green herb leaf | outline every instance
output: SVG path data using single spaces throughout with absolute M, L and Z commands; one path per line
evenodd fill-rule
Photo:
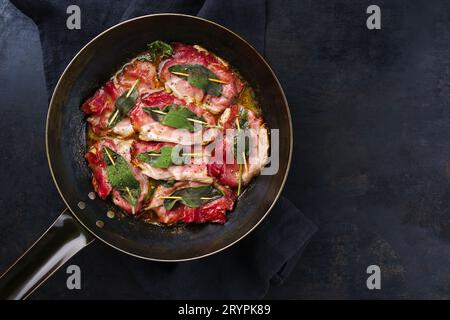
M 107 165 L 106 170 L 108 179 L 112 187 L 120 191 L 122 197 L 134 206 L 135 205 L 140 193 L 140 185 L 132 173 L 131 169 L 129 165 L 125 159 L 120 155 L 109 148 L 105 146 L 102 151 L 103 157 Z M 131 198 L 128 193 L 128 189 L 131 192 Z M 112 158 L 113 162 L 111 161 L 110 157 Z
M 198 64 L 188 64 L 184 65 L 174 65 L 169 67 L 169 72 L 176 72 L 181 73 L 188 74 L 187 79 L 188 83 L 195 87 L 202 89 L 206 93 L 215 96 L 220 96 L 222 93 L 222 84 L 210 81 L 209 80 L 210 78 L 219 80 L 216 74 L 207 68 L 202 65 Z
M 175 128 L 180 129 L 186 129 L 191 132 L 195 131 L 194 130 L 194 126 L 192 122 L 187 119 L 190 118 L 196 117 L 195 113 L 188 109 L 188 108 L 176 105 L 172 105 L 169 110 L 167 114 L 164 118 L 162 124 Z
M 183 197 L 180 199 L 166 199 L 164 202 L 164 207 L 168 210 L 172 210 L 173 208 L 178 202 L 192 208 L 197 208 L 204 204 L 215 200 L 223 196 L 222 192 L 213 186 L 202 186 L 198 187 L 191 187 L 178 190 L 174 192 L 171 196 L 178 197 Z
M 137 83 L 131 88 L 131 92 L 127 91 L 118 98 L 115 103 L 115 109 L 110 116 L 108 120 L 107 128 L 112 128 L 120 121 L 125 117 L 135 104 L 138 97 Z
M 243 146 L 246 160 L 249 156 L 250 140 L 248 136 L 242 130 L 248 129 L 249 125 L 248 120 L 248 111 L 246 108 L 240 107 L 238 111 L 238 119 L 240 130 L 237 131 L 234 137 L 234 156 L 236 160 L 240 163 L 244 162 L 242 151 L 238 153 L 238 145 L 241 145 L 241 150 Z
M 193 122 L 187 119 L 192 119 L 200 121 L 205 122 L 204 118 L 198 116 L 187 107 L 175 104 L 167 105 L 163 110 L 157 107 L 144 107 L 143 110 L 151 116 L 154 120 L 159 122 L 164 125 L 179 129 L 186 129 L 191 132 L 194 132 L 195 128 Z M 165 115 L 153 111 L 162 111 L 166 113 Z
M 173 187 L 176 182 L 176 180 L 159 180 L 161 181 L 161 185 L 165 186 L 163 187 L 169 187 L 167 188 Z
M 140 193 L 140 189 L 131 189 L 129 188 L 130 193 L 128 193 L 128 190 L 120 190 L 121 196 L 129 203 L 133 206 L 136 206 Z
M 241 129 L 245 129 L 248 128 L 248 111 L 246 108 L 242 107 L 240 107 L 238 112 L 239 124 Z
M 155 62 L 158 56 L 161 58 L 171 56 L 173 53 L 173 48 L 168 44 L 162 41 L 158 40 L 157 40 L 153 42 L 147 45 L 147 46 L 149 50 L 149 57 L 152 62 Z
M 173 147 L 165 146 L 158 151 L 154 151 L 142 153 L 137 156 L 137 159 L 149 164 L 154 167 L 157 168 L 167 168 L 173 164 L 172 159 L 172 153 Z
M 167 168 L 173 165 L 182 165 L 190 161 L 190 156 L 184 156 L 181 154 L 182 148 L 179 146 L 172 147 L 168 146 L 163 146 L 160 150 L 156 151 L 145 152 L 140 154 L 136 158 L 139 160 L 149 164 L 154 167 L 159 168 Z
M 143 111 L 150 115 L 154 120 L 161 123 L 163 120 L 165 116 L 166 115 L 153 111 L 160 111 L 167 112 L 167 110 L 162 110 L 158 107 L 154 106 L 151 107 L 143 107 Z

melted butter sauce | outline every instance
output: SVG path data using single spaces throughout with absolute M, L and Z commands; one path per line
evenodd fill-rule
M 256 113 L 259 114 L 260 112 L 255 96 L 254 92 L 251 87 L 246 84 L 246 85 L 238 100 L 238 103 L 247 109 Z

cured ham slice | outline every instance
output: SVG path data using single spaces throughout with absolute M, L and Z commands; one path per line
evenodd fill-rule
M 173 44 L 173 56 L 161 63 L 159 74 L 161 79 L 165 84 L 166 89 L 170 90 L 174 95 L 191 103 L 202 104 L 210 113 L 218 114 L 230 106 L 233 100 L 238 97 L 244 86 L 242 82 L 239 78 L 224 61 L 199 46 L 194 46 L 178 43 Z M 216 75 L 218 79 L 222 81 L 222 93 L 218 96 L 207 94 L 201 89 L 188 83 L 186 77 L 173 74 L 169 69 L 171 66 L 180 65 L 191 65 L 193 64 L 204 66 Z
M 151 62 L 139 59 L 139 57 L 134 59 L 123 68 L 115 77 L 115 83 L 120 89 L 120 93 L 124 92 L 132 87 L 136 80 L 139 80 L 139 85 L 138 89 L 139 95 L 141 95 L 153 92 L 159 85 L 156 68 Z
M 91 126 L 92 131 L 97 135 L 101 136 L 106 134 L 108 130 L 107 127 L 108 120 L 111 114 L 115 108 L 114 103 L 118 96 L 118 91 L 116 87 L 112 81 L 108 81 L 105 85 L 96 91 L 94 95 L 90 98 L 82 105 L 81 110 L 85 113 L 89 115 L 87 121 Z
M 112 194 L 113 202 L 118 206 L 128 213 L 134 214 L 140 211 L 142 207 L 145 198 L 148 193 L 148 182 L 146 177 L 136 168 L 131 165 L 131 156 L 130 152 L 133 141 L 131 140 L 122 140 L 111 138 L 106 138 L 100 140 L 91 147 L 85 156 L 89 166 L 93 173 L 92 182 L 94 189 L 101 198 L 105 199 L 108 195 Z M 133 207 L 123 196 L 123 192 L 112 187 L 107 175 L 107 164 L 104 158 L 103 149 L 107 147 L 121 156 L 130 164 L 130 168 L 134 178 L 138 181 L 140 189 L 140 193 L 136 203 Z
M 207 164 L 207 157 L 203 159 L 192 160 L 190 164 L 178 165 L 171 165 L 166 168 L 159 168 L 139 159 L 139 155 L 147 153 L 156 154 L 160 151 L 162 147 L 175 147 L 175 144 L 167 143 L 148 142 L 136 141 L 133 144 L 131 152 L 133 158 L 132 163 L 140 169 L 144 175 L 157 180 L 165 180 L 188 181 L 186 180 L 201 182 L 207 184 L 211 184 L 213 181 L 212 177 L 208 176 Z M 196 163 L 200 161 L 200 165 Z
M 139 95 L 147 94 L 155 91 L 155 87 L 159 84 L 157 79 L 155 67 L 150 62 L 134 59 L 123 68 L 113 79 L 109 81 L 95 93 L 93 97 L 89 98 L 81 107 L 82 111 L 89 115 L 87 121 L 91 126 L 93 132 L 99 136 L 103 136 L 110 132 L 118 136 L 125 138 L 129 137 L 135 133 L 128 116 L 120 121 L 112 128 L 108 128 L 108 122 L 111 116 L 116 109 L 115 104 L 117 98 L 130 89 L 138 79 L 140 84 L 136 87 Z
M 217 186 L 218 190 L 222 193 L 221 197 L 212 201 L 203 204 L 197 208 L 189 207 L 181 203 L 176 204 L 171 210 L 167 210 L 164 205 L 165 197 L 169 197 L 176 191 L 186 188 L 199 187 L 206 185 L 194 182 L 178 182 L 172 187 L 166 187 L 162 185 L 158 186 L 155 191 L 151 201 L 146 209 L 150 209 L 157 213 L 160 223 L 171 224 L 178 222 L 191 223 L 203 223 L 205 222 L 226 223 L 226 212 L 233 210 L 234 205 L 236 198 L 234 194 L 226 187 Z
M 219 120 L 219 124 L 229 133 L 237 132 L 237 128 L 236 119 L 240 119 L 239 111 L 245 110 L 246 115 L 245 128 L 240 128 L 248 133 L 248 141 L 246 142 L 249 146 L 248 155 L 246 158 L 247 166 L 242 165 L 242 169 L 241 184 L 244 185 L 248 184 L 252 178 L 259 174 L 264 167 L 268 162 L 268 152 L 269 146 L 268 133 L 262 118 L 258 116 L 252 111 L 245 109 L 242 106 L 234 105 L 225 111 Z M 221 158 L 216 157 L 208 166 L 208 170 L 209 174 L 217 179 L 221 183 L 229 186 L 233 188 L 237 187 L 239 183 L 239 178 L 240 164 L 233 158 L 232 163 L 227 163 L 226 154 L 233 154 L 235 147 L 235 140 L 233 134 L 228 134 L 221 140 L 221 144 L 216 148 L 220 149 L 223 148 L 223 154 Z
M 223 112 L 227 108 L 228 108 L 239 95 L 245 86 L 243 84 L 233 71 L 231 71 L 228 66 L 224 65 L 221 63 L 217 63 L 209 65 L 209 69 L 218 76 L 218 78 L 227 83 L 222 86 L 222 94 L 219 96 L 210 95 L 206 95 L 202 105 L 213 114 L 219 114 Z
M 190 132 L 187 130 L 182 130 L 164 125 L 157 121 L 154 115 L 145 110 L 146 108 L 153 107 L 158 107 L 162 112 L 167 105 L 175 104 L 187 107 L 191 111 L 198 116 L 203 118 L 206 123 L 210 126 L 216 126 L 216 120 L 211 114 L 200 107 L 193 104 L 186 104 L 186 102 L 164 91 L 160 91 L 142 97 L 130 114 L 131 122 L 135 131 L 139 133 L 139 138 L 144 141 L 150 141 L 167 142 L 185 145 L 204 144 L 214 140 L 216 136 L 221 132 L 215 128 L 205 128 L 195 132 Z
M 114 134 L 123 138 L 127 138 L 131 136 L 135 133 L 134 129 L 131 123 L 130 118 L 126 117 L 117 123 L 112 129 L 112 131 Z

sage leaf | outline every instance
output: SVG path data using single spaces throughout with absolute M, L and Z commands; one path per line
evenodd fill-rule
M 171 196 L 176 197 L 182 197 L 179 199 L 166 199 L 164 202 L 164 207 L 168 210 L 172 210 L 177 203 L 180 203 L 186 206 L 193 208 L 199 207 L 204 204 L 215 200 L 220 198 L 223 196 L 222 192 L 213 186 L 202 186 L 198 187 L 190 187 L 178 190 L 174 192 Z
M 134 176 L 128 163 L 123 157 L 108 147 L 104 146 L 102 150 L 102 154 L 107 166 L 106 169 L 107 176 L 111 186 L 119 191 L 125 200 L 127 200 L 130 204 L 135 205 L 140 193 L 140 185 Z M 128 189 L 132 196 L 128 195 Z
M 158 168 L 167 168 L 173 165 L 181 165 L 185 164 L 190 161 L 190 157 L 181 154 L 182 149 L 178 146 L 173 147 L 169 146 L 163 146 L 160 150 L 156 151 L 145 152 L 140 154 L 136 157 L 139 160 L 151 165 L 152 166 Z
M 140 193 L 140 189 L 130 189 L 130 188 L 128 189 L 120 190 L 121 196 L 129 203 L 133 206 L 136 206 Z
M 168 114 L 163 118 L 162 124 L 175 128 L 180 129 L 186 129 L 193 133 L 194 129 L 193 123 L 188 120 L 187 118 L 196 117 L 195 113 L 188 109 L 188 108 L 176 105 L 172 105 L 169 109 Z
M 168 44 L 160 40 L 157 40 L 147 45 L 148 49 L 149 50 L 148 55 L 151 61 L 154 62 L 157 60 L 157 57 L 163 58 L 164 57 L 168 57 L 172 55 L 173 53 L 173 48 Z
M 138 97 L 137 85 L 132 85 L 131 92 L 127 91 L 122 94 L 115 102 L 115 110 L 111 114 L 108 120 L 107 128 L 112 128 L 126 116 L 127 116 L 129 112 L 135 104 Z
M 208 79 L 213 79 L 220 80 L 215 73 L 210 70 L 204 66 L 199 64 L 188 64 L 184 65 L 174 65 L 169 67 L 169 71 L 172 72 L 187 74 L 187 79 L 188 83 L 197 88 L 202 89 L 206 93 L 215 96 L 220 96 L 222 93 L 222 84 L 210 81 Z
M 192 120 L 196 120 L 198 121 L 205 122 L 204 118 L 198 116 L 188 108 L 184 106 L 175 104 L 171 104 L 166 106 L 163 110 L 157 107 L 144 107 L 143 110 L 151 116 L 154 120 L 159 122 L 164 125 L 175 128 L 180 129 L 186 129 L 190 132 L 194 132 L 195 128 Z M 161 111 L 165 113 L 165 114 L 158 113 Z
M 165 146 L 164 146 L 158 151 L 154 151 L 142 153 L 137 156 L 137 159 L 149 164 L 154 167 L 157 168 L 167 168 L 173 164 L 172 159 L 172 153 L 173 147 Z
M 238 119 L 240 126 L 241 129 L 245 129 L 248 128 L 249 124 L 248 123 L 248 111 L 247 109 L 243 107 L 239 107 L 238 115 Z

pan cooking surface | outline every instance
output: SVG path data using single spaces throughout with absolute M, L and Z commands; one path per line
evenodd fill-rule
M 106 243 L 129 254 L 146 259 L 166 261 L 178 261 L 206 256 L 228 247 L 252 231 L 270 210 L 280 193 L 285 181 L 290 163 L 292 147 L 291 121 L 287 103 L 279 83 L 270 68 L 256 51 L 236 34 L 214 23 L 195 17 L 171 14 L 161 14 L 141 17 L 124 22 L 102 33 L 85 46 L 74 58 L 61 77 L 57 85 L 50 104 L 47 122 L 47 155 L 54 180 L 62 197 L 76 218 L 97 237 Z M 217 224 L 192 225 L 163 228 L 134 219 L 122 218 L 119 212 L 111 220 L 106 213 L 111 210 L 111 204 L 92 196 L 91 174 L 84 159 L 86 144 L 85 117 L 79 106 L 111 77 L 111 71 L 116 70 L 131 58 L 142 52 L 142 46 L 148 43 L 149 39 L 160 39 L 168 43 L 179 41 L 198 44 L 212 51 L 235 67 L 254 90 L 266 122 L 271 129 L 279 129 L 279 167 L 276 174 L 259 176 L 256 181 L 241 197 L 224 226 Z

